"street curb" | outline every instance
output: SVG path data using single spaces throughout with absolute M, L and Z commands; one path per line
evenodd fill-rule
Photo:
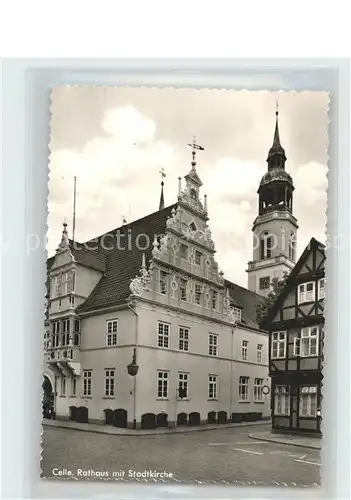
M 279 439 L 269 438 L 264 438 L 251 434 L 247 435 L 252 439 L 266 442 L 270 442 L 278 444 L 287 445 L 291 446 L 304 448 L 317 450 L 321 450 L 320 446 L 309 445 L 305 445 L 300 443 L 294 443 L 290 441 L 278 440 Z
M 215 427 L 206 428 L 186 429 L 179 431 L 175 430 L 171 430 L 164 432 L 155 432 L 149 433 L 137 430 L 135 431 L 119 433 L 113 433 L 107 432 L 103 430 L 104 426 L 102 426 L 102 429 L 85 429 L 71 426 L 67 426 L 63 424 L 58 424 L 52 425 L 46 422 L 42 422 L 42 427 L 61 428 L 72 430 L 76 430 L 82 432 L 87 432 L 99 434 L 103 434 L 113 436 L 156 436 L 173 434 L 180 434 L 182 435 L 194 432 L 209 431 L 225 429 L 240 428 L 250 427 L 256 425 L 261 425 L 268 424 L 271 422 L 268 420 L 263 422 L 262 421 L 247 423 L 240 425 L 235 424 L 231 425 L 226 425 Z

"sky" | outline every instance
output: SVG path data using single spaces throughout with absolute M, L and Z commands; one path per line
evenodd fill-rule
M 247 288 L 247 262 L 252 259 L 252 224 L 258 212 L 258 187 L 261 178 L 267 170 L 267 155 L 273 140 L 276 105 L 278 100 L 280 139 L 287 155 L 286 170 L 292 177 L 295 186 L 293 211 L 299 225 L 297 236 L 297 256 L 301 254 L 312 236 L 325 243 L 327 195 L 328 127 L 329 95 L 321 92 L 286 92 L 176 89 L 76 86 L 59 86 L 53 88 L 51 99 L 51 127 L 49 175 L 48 255 L 52 255 L 60 242 L 63 220 L 67 220 L 69 237 L 72 237 L 72 226 L 74 175 L 77 178 L 76 217 L 75 239 L 82 242 L 122 226 L 123 214 L 129 223 L 158 210 L 160 195 L 161 168 L 166 173 L 164 191 L 166 207 L 176 202 L 179 176 L 183 177 L 190 171 L 191 151 L 187 145 L 196 135 L 196 141 L 205 149 L 197 154 L 197 171 L 203 183 L 200 194 L 208 197 L 209 224 L 216 249 L 216 259 L 226 278 Z

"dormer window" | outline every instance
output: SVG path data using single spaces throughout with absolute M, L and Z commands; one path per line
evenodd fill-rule
M 55 297 L 58 297 L 70 293 L 74 292 L 75 288 L 75 273 L 72 269 L 71 271 L 65 272 L 55 277 L 54 286 L 55 293 Z
M 299 304 L 307 302 L 313 302 L 315 299 L 315 283 L 313 282 L 307 282 L 309 283 L 304 283 L 299 285 L 298 288 L 298 302 Z

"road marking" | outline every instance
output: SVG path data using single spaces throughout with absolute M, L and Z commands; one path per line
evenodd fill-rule
M 235 451 L 239 451 L 247 453 L 255 454 L 259 455 L 263 455 L 263 453 L 262 452 L 258 452 L 250 450 L 247 450 L 234 448 Z
M 241 445 L 248 444 L 252 445 L 261 444 L 265 444 L 265 442 L 258 442 L 260 441 L 254 442 L 250 441 L 247 441 L 243 442 L 235 442 L 217 443 L 208 443 L 208 445 L 212 446 L 216 446 L 233 445 Z
M 314 465 L 321 466 L 321 464 L 316 462 L 309 461 L 300 459 L 296 459 L 293 461 L 297 462 L 310 464 Z

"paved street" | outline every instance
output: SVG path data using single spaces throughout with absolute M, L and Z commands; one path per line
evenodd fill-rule
M 43 446 L 43 476 L 49 478 L 99 478 L 108 472 L 111 479 L 130 480 L 129 469 L 140 473 L 148 470 L 171 473 L 174 477 L 160 481 L 209 482 L 224 482 L 232 484 L 247 484 L 293 486 L 316 486 L 320 484 L 320 451 L 252 440 L 248 437 L 248 433 L 255 433 L 263 430 L 262 426 L 245 427 L 179 434 L 144 436 L 116 436 L 51 427 L 44 427 Z

